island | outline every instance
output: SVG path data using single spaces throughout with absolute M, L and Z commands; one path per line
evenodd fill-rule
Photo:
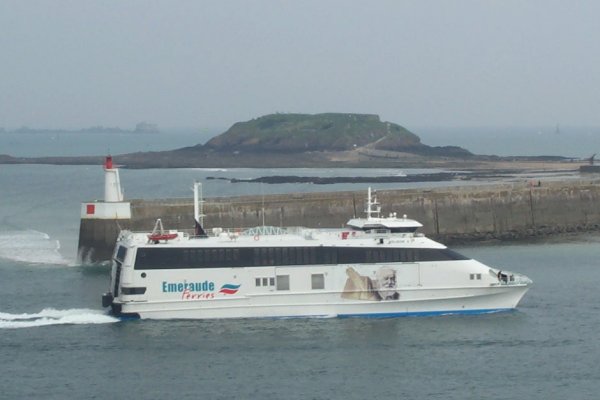
M 166 151 L 138 152 L 113 156 L 115 162 L 125 168 L 197 168 L 232 167 L 266 168 L 305 167 L 373 167 L 408 168 L 448 168 L 484 170 L 536 168 L 547 169 L 549 164 L 556 169 L 576 169 L 569 158 L 556 156 L 540 157 L 503 157 L 473 154 L 466 149 L 455 146 L 431 146 L 424 144 L 416 134 L 395 123 L 382 121 L 378 115 L 346 113 L 301 114 L 287 113 L 277 113 L 263 116 L 248 121 L 235 123 L 226 131 L 203 144 Z M 78 157 L 15 157 L 5 154 L 0 156 L 0 163 L 9 164 L 25 163 L 50 164 L 101 164 L 105 155 Z M 145 131 L 148 127 L 144 125 L 139 129 Z

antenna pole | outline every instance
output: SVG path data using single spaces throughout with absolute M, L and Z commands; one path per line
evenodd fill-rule
M 195 181 L 193 186 L 194 198 L 194 218 L 196 222 L 203 226 L 203 220 L 204 216 L 203 209 L 203 205 L 204 201 L 202 195 L 202 183 Z
M 262 225 L 264 228 L 265 224 L 265 205 L 264 200 L 265 202 L 264 195 L 263 183 L 261 181 L 261 186 L 262 204 Z

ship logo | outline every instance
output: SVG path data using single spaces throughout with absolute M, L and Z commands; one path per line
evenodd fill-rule
M 241 285 L 228 284 L 224 284 L 220 289 L 219 292 L 227 295 L 232 295 L 237 293 Z

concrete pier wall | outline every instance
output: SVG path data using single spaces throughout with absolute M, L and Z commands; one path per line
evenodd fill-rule
M 376 193 L 384 214 L 395 212 L 421 222 L 424 226 L 421 231 L 433 238 L 450 243 L 465 241 L 497 239 L 504 240 L 547 235 L 565 232 L 600 230 L 600 184 L 589 181 L 565 181 L 561 182 L 544 182 L 542 186 L 533 187 L 523 183 L 503 185 L 487 185 L 452 188 L 397 190 L 381 190 Z M 224 228 L 253 227 L 263 224 L 277 226 L 341 227 L 353 216 L 364 216 L 366 194 L 365 190 L 360 192 L 308 193 L 297 194 L 206 199 L 204 206 L 205 228 L 220 227 Z M 108 260 L 120 228 L 138 231 L 151 231 L 157 218 L 161 218 L 166 229 L 193 229 L 193 206 L 191 198 L 170 200 L 131 200 L 131 221 L 82 221 L 80 231 L 80 256 L 93 261 Z

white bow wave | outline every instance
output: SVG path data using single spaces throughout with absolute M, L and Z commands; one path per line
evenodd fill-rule
M 13 314 L 0 312 L 0 329 L 10 329 L 27 328 L 54 325 L 77 324 L 102 324 L 118 322 L 120 320 L 105 313 L 107 312 L 101 310 L 83 309 L 77 309 L 59 310 L 51 308 L 47 308 L 38 313 L 30 314 L 25 313 L 21 314 Z

